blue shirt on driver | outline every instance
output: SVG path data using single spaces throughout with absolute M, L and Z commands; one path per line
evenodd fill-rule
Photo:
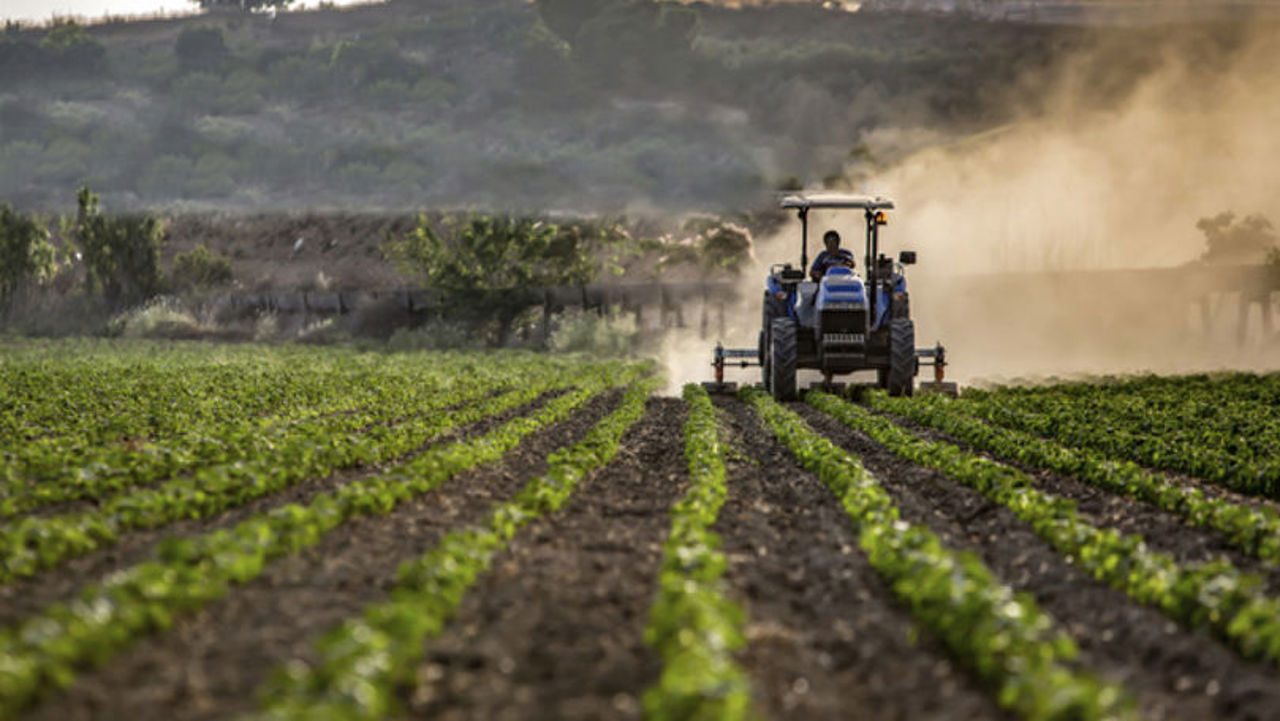
M 842 248 L 838 248 L 834 253 L 830 253 L 824 249 L 815 258 L 811 266 L 810 273 L 811 277 L 816 272 L 819 276 L 824 275 L 829 268 L 836 265 L 843 265 L 854 262 L 854 256 L 849 250 Z

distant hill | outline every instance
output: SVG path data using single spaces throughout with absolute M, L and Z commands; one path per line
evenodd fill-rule
M 997 22 L 955 14 L 851 13 L 804 3 L 733 9 L 707 4 L 528 2 L 521 0 L 403 0 L 377 6 L 257 15 L 235 13 L 51 28 L 8 27 L 0 39 L 0 201 L 31 208 L 67 208 L 82 182 L 101 192 L 107 208 L 390 209 L 467 206 L 536 210 L 720 209 L 746 206 L 781 184 L 813 184 L 887 161 L 919 144 L 982 131 L 1039 110 L 1042 93 L 1071 58 L 1072 71 L 1092 79 L 1080 103 L 1104 104 L 1124 95 L 1171 43 L 1169 28 L 1085 28 L 1070 24 Z M 1185 31 L 1208 56 L 1229 52 L 1234 25 L 1203 23 Z

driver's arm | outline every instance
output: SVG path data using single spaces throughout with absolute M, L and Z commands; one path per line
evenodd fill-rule
M 820 280 L 825 270 L 825 251 L 821 251 L 815 258 L 810 269 L 810 275 L 812 280 L 816 281 Z

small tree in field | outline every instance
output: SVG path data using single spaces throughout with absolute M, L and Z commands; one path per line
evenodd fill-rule
M 175 292 L 191 289 L 205 289 L 230 284 L 234 278 L 230 260 L 224 256 L 214 253 L 203 243 L 186 253 L 180 253 L 174 257 L 171 279 Z
M 1215 216 L 1199 220 L 1196 225 L 1205 235 L 1208 248 L 1202 258 L 1206 261 L 1216 263 L 1262 263 L 1276 247 L 1278 239 L 1270 220 L 1261 215 L 1250 215 L 1238 221 L 1233 212 L 1225 212 Z
M 536 287 L 587 283 L 595 278 L 602 264 L 598 252 L 621 237 L 622 231 L 613 226 L 561 226 L 531 219 L 478 215 L 447 216 L 437 225 L 424 215 L 413 233 L 388 245 L 388 252 L 405 271 L 424 280 L 426 285 L 444 293 L 446 304 L 460 316 L 497 318 L 499 326 L 497 344 L 505 343 L 516 318 L 530 303 L 529 291 Z
M 85 186 L 78 193 L 78 213 L 72 233 L 83 257 L 89 292 L 99 292 L 110 307 L 114 309 L 144 301 L 159 293 L 162 287 L 159 259 L 160 248 L 163 240 L 163 227 L 157 218 L 146 215 L 108 216 L 99 213 L 98 197 Z
M 27 283 L 34 282 L 40 283 L 51 279 L 56 269 L 56 252 L 49 240 L 49 231 L 33 217 L 13 210 L 8 204 L 0 206 L 0 314 L 8 313 L 15 293 Z

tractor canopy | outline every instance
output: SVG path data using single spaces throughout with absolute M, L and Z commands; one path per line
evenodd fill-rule
M 888 210 L 894 209 L 893 201 L 877 196 L 863 196 L 850 194 L 832 193 L 807 193 L 787 195 L 781 200 L 780 207 L 786 209 L 843 209 Z

